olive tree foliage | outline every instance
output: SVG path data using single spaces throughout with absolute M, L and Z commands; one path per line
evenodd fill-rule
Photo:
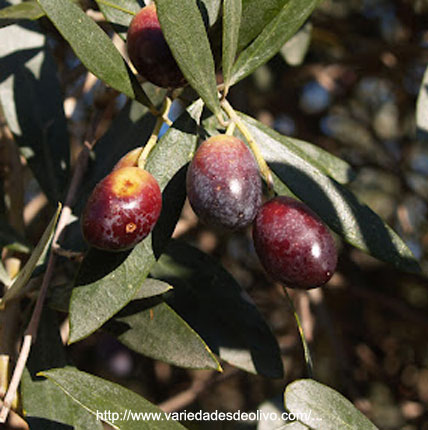
M 186 106 L 150 152 L 145 168 L 157 179 L 163 194 L 163 212 L 152 234 L 130 251 L 112 253 L 93 249 L 86 249 L 72 215 L 79 217 L 85 201 L 97 182 L 108 174 L 122 155 L 149 140 L 161 111 L 166 92 L 148 83 L 141 84 L 130 65 L 112 41 L 112 35 L 125 39 L 130 21 L 143 5 L 140 0 L 96 0 L 99 10 L 110 25 L 108 33 L 87 13 L 79 2 L 71 0 L 2 1 L 0 13 L 0 103 L 4 119 L 13 139 L 55 211 L 39 243 L 34 246 L 8 221 L 4 207 L 0 227 L 0 242 L 5 251 L 27 254 L 26 263 L 13 279 L 1 264 L 0 279 L 4 286 L 1 304 L 4 315 L 18 303 L 25 309 L 23 325 L 35 340 L 25 367 L 17 379 L 25 419 L 32 429 L 60 428 L 91 429 L 103 428 L 96 412 L 106 410 L 119 414 L 102 417 L 104 421 L 119 429 L 162 428 L 183 428 L 182 424 L 170 419 L 153 423 L 133 421 L 124 411 L 161 412 L 156 406 L 126 388 L 81 371 L 71 365 L 59 334 L 55 311 L 68 315 L 70 329 L 68 344 L 79 342 L 99 330 L 105 330 L 135 352 L 185 368 L 222 370 L 222 362 L 267 378 L 282 378 L 284 370 L 278 343 L 257 307 L 244 294 L 240 285 L 217 260 L 187 243 L 170 239 L 185 202 L 185 171 L 201 138 L 224 132 L 228 120 L 236 121 L 235 135 L 252 138 L 273 174 L 273 192 L 294 196 L 308 205 L 343 241 L 403 271 L 418 271 L 418 264 L 402 239 L 372 210 L 357 199 L 347 186 L 353 175 L 350 165 L 308 141 L 304 142 L 282 135 L 251 117 L 236 111 L 227 103 L 227 91 L 271 59 L 303 27 L 317 6 L 318 0 L 155 0 L 164 36 L 191 90 L 186 89 Z M 53 28 L 69 45 L 82 66 L 128 101 L 95 146 L 77 161 L 73 174 L 70 168 L 70 145 L 57 66 L 51 51 Z M 291 428 L 334 429 L 365 429 L 376 428 L 348 400 L 332 389 L 309 378 L 292 382 L 284 391 L 284 407 L 295 414 L 311 410 L 311 420 L 287 425 Z M 61 246 L 71 254 L 86 250 L 72 285 L 60 285 L 50 289 L 47 300 L 40 297 L 46 291 L 57 254 L 59 233 L 65 233 Z M 43 276 L 47 280 L 30 321 L 33 301 L 28 304 L 27 287 L 33 278 Z M 423 112 L 418 116 L 421 128 L 426 128 Z M 223 84 L 217 85 L 218 70 L 222 70 Z M 422 110 L 427 98 L 422 94 L 419 104 Z M 2 355 L 10 354 L 2 344 Z M 179 90 L 168 95 L 178 98 Z

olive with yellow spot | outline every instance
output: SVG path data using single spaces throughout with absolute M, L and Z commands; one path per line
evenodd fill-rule
M 81 219 L 82 232 L 85 239 L 91 246 L 99 249 L 111 251 L 120 251 L 132 248 L 146 237 L 153 229 L 159 217 L 162 206 L 162 195 L 158 183 L 150 173 L 137 167 L 122 167 L 113 171 L 96 185 L 88 200 Z

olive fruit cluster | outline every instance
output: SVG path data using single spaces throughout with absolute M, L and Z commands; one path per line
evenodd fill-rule
M 310 288 L 322 285 L 330 279 L 336 268 L 337 254 L 333 238 L 318 216 L 302 202 L 283 196 L 274 198 L 262 205 L 262 186 L 257 163 L 247 146 L 238 138 L 227 135 L 218 135 L 205 140 L 198 149 L 188 169 L 186 183 L 188 198 L 193 209 L 204 223 L 233 230 L 243 228 L 253 223 L 253 238 L 256 251 L 265 270 L 274 279 L 295 288 Z M 94 247 L 110 250 L 123 250 L 133 247 L 150 233 L 157 221 L 161 211 L 162 199 L 159 187 L 155 179 L 146 171 L 137 167 L 140 148 L 136 148 L 119 161 L 112 172 L 97 185 L 88 201 L 82 217 L 82 231 L 86 240 Z M 183 86 L 186 82 L 163 36 L 157 16 L 156 8 L 153 4 L 143 8 L 132 20 L 127 35 L 127 46 L 129 57 L 138 72 L 149 81 L 161 87 L 172 88 Z
M 137 167 L 138 156 L 141 152 L 141 148 L 137 148 L 120 160 L 111 173 L 99 182 L 94 189 L 87 202 L 81 218 L 81 226 L 83 235 L 86 241 L 92 246 L 99 249 L 111 251 L 123 251 L 133 247 L 147 236 L 153 229 L 160 215 L 162 204 L 162 196 L 158 183 L 150 173 Z
M 257 164 L 251 152 L 243 142 L 235 137 L 219 134 L 204 141 L 196 152 L 187 172 L 187 192 L 190 203 L 194 211 L 205 224 L 220 226 L 231 229 L 243 228 L 254 222 L 253 237 L 256 251 L 263 266 L 273 279 L 295 288 L 311 288 L 323 285 L 330 279 L 336 269 L 337 255 L 334 241 L 329 231 L 316 214 L 303 203 L 289 197 L 275 197 L 261 206 L 262 194 L 261 182 Z

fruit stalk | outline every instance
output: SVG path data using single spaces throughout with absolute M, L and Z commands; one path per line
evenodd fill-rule
M 222 107 L 226 113 L 240 131 L 246 140 L 255 157 L 261 173 L 267 185 L 269 191 L 272 192 L 273 188 L 273 178 L 272 173 L 270 169 L 262 155 L 260 149 L 249 131 L 245 125 L 238 116 L 233 108 L 227 100 L 228 99 L 224 99 L 220 102 Z
M 144 169 L 145 164 L 150 153 L 152 149 L 153 149 L 157 142 L 160 130 L 167 117 L 168 120 L 168 114 L 171 107 L 172 102 L 170 98 L 166 97 L 161 113 L 158 117 L 153 131 L 148 141 L 144 147 L 138 160 L 138 168 Z M 170 123 L 167 125 L 171 125 L 171 120 Z

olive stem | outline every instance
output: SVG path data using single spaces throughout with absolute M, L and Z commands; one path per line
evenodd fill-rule
M 221 105 L 226 113 L 229 117 L 236 125 L 244 137 L 247 141 L 255 157 L 261 173 L 267 184 L 270 193 L 273 189 L 273 177 L 270 169 L 262 155 L 259 147 L 255 141 L 251 134 L 243 122 L 239 117 L 233 108 L 227 100 L 226 98 L 221 101 Z
M 64 206 L 60 211 L 53 238 L 46 269 L 44 274 L 42 283 L 30 321 L 24 333 L 23 341 L 20 349 L 19 354 L 0 412 L 0 424 L 6 422 L 22 377 L 32 346 L 36 339 L 41 316 L 49 285 L 50 285 L 56 261 L 56 255 L 54 251 L 54 247 L 68 222 L 67 218 L 71 216 L 71 208 L 81 184 L 88 164 L 90 152 L 96 143 L 96 131 L 98 126 L 102 119 L 102 115 L 95 115 L 92 126 L 88 131 L 83 147 L 79 155 L 69 188 L 66 197 Z
M 236 127 L 236 123 L 232 121 L 231 121 L 226 130 L 226 132 L 225 134 L 229 136 L 233 136 Z
M 298 329 L 299 333 L 302 343 L 304 351 L 304 355 L 308 374 L 309 378 L 313 378 L 313 363 L 311 355 L 309 348 L 301 323 L 300 318 L 295 307 L 293 302 L 288 292 L 286 286 L 282 285 L 284 293 L 287 298 L 292 310 Z
M 134 12 L 116 5 L 109 2 L 105 0 L 95 0 L 98 1 L 96 2 L 104 5 L 120 11 L 127 14 L 135 16 L 137 14 Z
M 149 139 L 143 149 L 138 159 L 138 168 L 144 169 L 147 159 L 150 153 L 155 146 L 157 142 L 160 130 L 163 125 L 168 114 L 172 103 L 171 99 L 168 97 L 166 97 L 164 103 L 161 115 L 158 116 L 154 129 Z M 169 119 L 167 120 L 171 123 Z

